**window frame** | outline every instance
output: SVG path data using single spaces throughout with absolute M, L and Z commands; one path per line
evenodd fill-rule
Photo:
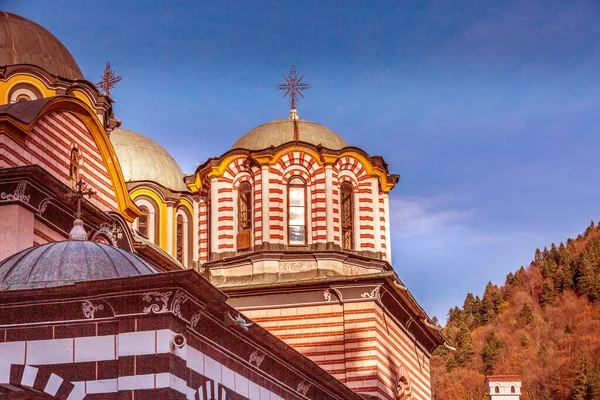
M 297 175 L 292 175 L 287 181 L 287 202 L 286 206 L 287 210 L 287 246 L 292 247 L 306 247 L 308 243 L 308 218 L 307 216 L 308 212 L 307 189 L 307 185 L 306 180 L 301 177 Z M 304 244 L 290 244 L 290 226 L 299 226 L 297 225 L 290 225 L 290 207 L 300 207 L 298 206 L 290 206 L 290 189 L 294 188 L 303 188 L 304 218 Z M 291 182 L 296 179 L 302 181 L 302 184 L 294 183 Z
M 147 205 L 143 204 L 145 205 L 139 205 L 138 207 L 142 212 L 142 214 L 138 217 L 137 224 L 137 228 L 138 232 L 142 234 L 146 238 L 150 239 L 149 235 L 150 231 L 149 223 L 150 215 L 150 211 Z M 145 217 L 144 225 L 143 227 L 145 231 L 142 231 L 141 220 L 142 217 Z
M 253 225 L 253 220 L 252 190 L 252 186 L 248 181 L 244 181 L 238 186 L 237 217 L 237 228 L 238 232 L 249 230 L 252 231 Z M 241 224 L 241 219 L 240 217 L 242 213 L 241 208 L 242 203 L 243 199 L 242 195 L 247 195 L 247 208 L 245 212 L 248 218 L 247 221 L 249 225 L 246 229 L 242 229 Z
M 354 188 L 351 182 L 346 181 L 341 183 L 339 191 L 340 191 L 340 236 L 341 246 L 343 250 L 354 250 L 356 245 L 355 240 L 355 209 Z M 345 220 L 344 203 L 344 197 L 345 193 L 347 195 L 350 203 L 349 207 L 350 213 L 350 229 L 350 247 L 345 247 L 344 234 L 345 230 L 344 225 Z

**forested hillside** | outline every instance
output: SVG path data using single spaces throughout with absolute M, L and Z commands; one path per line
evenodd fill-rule
M 518 374 L 523 378 L 523 400 L 585 400 L 600 399 L 600 227 L 592 222 L 583 235 L 543 250 L 536 250 L 534 259 L 528 268 L 521 267 L 517 272 L 508 274 L 505 284 L 501 287 L 488 283 L 482 297 L 467 294 L 463 305 L 450 310 L 444 332 L 457 351 L 439 348 L 432 359 L 432 382 L 435 400 L 485 400 L 484 375 L 489 374 Z

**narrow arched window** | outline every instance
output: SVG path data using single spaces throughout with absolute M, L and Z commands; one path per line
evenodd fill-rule
M 142 213 L 138 218 L 138 231 L 144 236 L 148 238 L 149 237 L 148 224 L 148 219 L 149 211 L 148 207 L 144 206 L 139 207 L 142 212 Z
M 306 245 L 306 184 L 301 178 L 295 177 L 290 180 L 288 186 L 288 241 L 289 245 Z
M 511 386 L 511 393 L 516 393 L 516 391 L 515 386 Z
M 238 225 L 237 246 L 238 250 L 250 249 L 251 245 L 252 211 L 252 205 L 251 186 L 249 182 L 244 182 L 240 184 L 238 191 Z
M 495 389 L 495 393 L 499 393 L 500 390 L 498 385 L 497 387 L 496 385 Z
M 352 186 L 348 181 L 341 184 L 341 211 L 342 245 L 343 249 L 348 249 L 350 250 L 354 248 L 353 240 L 354 234 L 354 215 L 353 192 Z
M 176 258 L 180 263 L 184 264 L 184 222 L 183 215 L 179 214 L 176 221 Z
M 79 179 L 80 158 L 80 154 L 77 147 L 73 147 L 71 150 L 70 155 L 70 177 L 73 181 L 77 182 Z

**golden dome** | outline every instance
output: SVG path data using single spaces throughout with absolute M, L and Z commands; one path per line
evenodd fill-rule
M 85 79 L 73 57 L 64 45 L 49 31 L 34 22 L 20 16 L 6 12 L 0 10 L 0 66 L 23 64 L 35 65 L 54 75 L 73 80 L 78 79 Z
M 251 130 L 236 141 L 232 148 L 233 149 L 261 150 L 272 146 L 276 147 L 289 142 L 300 141 L 309 143 L 315 145 L 320 145 L 328 149 L 337 150 L 348 147 L 348 143 L 336 133 L 328 128 L 320 124 L 300 119 L 283 119 L 272 121 L 259 126 Z
M 128 130 L 120 128 L 116 128 L 110 133 L 110 138 L 118 158 L 124 176 L 125 182 L 146 181 L 151 181 L 159 184 L 164 187 L 174 191 L 187 191 L 188 189 L 184 183 L 182 170 L 170 154 L 161 146 L 151 139 L 138 133 Z

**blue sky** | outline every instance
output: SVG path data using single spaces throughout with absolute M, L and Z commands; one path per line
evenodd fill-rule
M 312 87 L 298 108 L 301 118 L 322 123 L 371 154 L 382 154 L 390 164 L 390 171 L 403 177 L 391 194 L 394 267 L 427 311 L 443 320 L 449 308 L 462 302 L 467 292 L 481 293 L 488 280 L 501 285 L 507 273 L 529 263 L 536 248 L 573 237 L 599 216 L 600 195 L 597 154 L 600 150 L 600 9 L 599 1 L 375 1 L 229 2 L 127 1 L 121 2 L 0 0 L 1 9 L 29 17 L 55 34 L 73 54 L 87 79 L 97 83 L 107 60 L 123 79 L 113 91 L 116 117 L 124 121 L 122 126 L 142 133 L 162 144 L 188 173 L 208 157 L 222 154 L 244 133 L 260 123 L 286 117 L 289 108 L 274 87 L 293 63 Z

